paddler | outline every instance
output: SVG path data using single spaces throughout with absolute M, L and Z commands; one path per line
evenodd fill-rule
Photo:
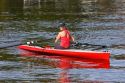
M 55 45 L 55 49 L 69 49 L 70 47 L 71 41 L 75 42 L 74 41 L 74 37 L 72 36 L 71 36 L 70 32 L 65 25 L 65 23 L 62 23 L 59 28 L 60 28 L 60 31 L 56 37 L 55 42 L 56 45 Z M 56 44 L 58 41 L 59 40 L 60 40 L 60 44 L 58 44 L 60 45 Z

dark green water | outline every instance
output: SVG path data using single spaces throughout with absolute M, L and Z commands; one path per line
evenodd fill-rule
M 23 0 L 1 0 L 0 3 L 0 83 L 82 83 L 86 82 L 89 83 L 114 83 L 118 82 L 123 83 L 125 82 L 125 76 L 124 72 L 125 68 L 125 29 L 125 0 Z M 70 59 L 66 57 L 53 57 L 45 56 L 41 55 L 41 57 L 27 57 L 30 53 L 26 54 L 22 54 L 22 52 L 14 45 L 18 45 L 27 41 L 35 40 L 39 41 L 40 45 L 43 46 L 50 45 L 54 46 L 54 39 L 59 30 L 58 31 L 58 27 L 60 22 L 65 22 L 71 32 L 74 36 L 76 40 L 82 43 L 87 43 L 97 45 L 105 45 L 109 47 L 106 49 L 100 49 L 97 51 L 103 50 L 107 50 L 111 52 L 110 65 L 109 69 L 99 66 L 100 64 L 104 65 L 104 63 L 100 62 L 93 63 L 93 61 L 87 60 L 81 59 L 83 60 Z M 60 64 L 69 64 L 64 67 L 62 65 L 60 68 Z M 87 49 L 90 50 L 96 47 L 92 47 Z M 82 46 L 80 49 L 84 49 Z M 14 47 L 7 47 L 12 46 Z

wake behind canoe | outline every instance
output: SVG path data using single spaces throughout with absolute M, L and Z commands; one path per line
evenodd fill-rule
M 90 51 L 80 50 L 72 49 L 68 49 L 64 50 L 60 49 L 46 48 L 44 48 L 36 46 L 22 45 L 20 45 L 19 48 L 25 50 L 39 53 L 44 54 L 54 55 L 65 56 L 74 57 L 83 58 L 94 59 L 98 59 L 109 60 L 110 54 L 109 52 L 104 52 Z

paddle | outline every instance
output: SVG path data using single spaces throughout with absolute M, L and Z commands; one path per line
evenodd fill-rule
M 101 46 L 103 48 L 107 48 L 109 46 L 101 45 L 97 45 L 86 43 L 82 43 L 76 42 L 75 41 L 76 45 L 80 45 L 93 46 Z
M 96 49 L 108 48 L 108 46 L 105 46 L 105 45 L 94 45 L 94 44 L 89 44 L 89 43 L 80 43 L 80 42 L 73 42 L 73 43 L 71 43 L 71 46 L 72 48 L 82 48 L 83 47 L 84 49 L 90 48 L 90 47 L 96 47 L 96 48 L 94 48 L 96 50 Z M 35 45 L 35 46 L 41 46 L 41 44 L 38 43 L 42 41 L 34 41 L 33 40 L 26 43 L 27 45 Z M 44 47 L 48 46 L 48 44 L 45 46 L 44 44 Z M 50 46 L 50 45 L 49 46 Z
M 82 46 L 85 50 L 86 49 L 94 47 L 92 50 L 96 50 L 101 49 L 108 48 L 108 46 L 102 45 L 97 45 L 86 43 L 74 42 L 73 44 L 72 42 L 72 47 L 75 48 L 79 48 L 77 47 L 82 48 Z

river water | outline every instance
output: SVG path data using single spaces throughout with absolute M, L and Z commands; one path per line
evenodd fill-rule
M 63 1 L 57 0 L 1 0 L 0 3 L 0 83 L 124 83 L 125 81 L 125 26 L 125 0 L 61 0 Z M 28 53 L 30 52 L 25 52 L 17 48 L 18 45 L 32 40 L 39 41 L 39 45 L 43 46 L 50 45 L 54 46 L 53 42 L 55 37 L 58 32 L 58 27 L 60 22 L 65 22 L 71 32 L 74 36 L 76 40 L 81 43 L 86 43 L 94 45 L 104 45 L 108 48 L 101 48 L 97 50 L 99 51 L 103 50 L 107 50 L 111 53 L 110 62 L 101 61 L 97 61 L 82 59 L 65 57 L 53 56 L 41 55 L 33 56 L 37 54 Z M 91 51 L 92 49 L 97 48 L 92 46 L 86 49 Z M 82 45 L 79 49 L 85 49 Z

